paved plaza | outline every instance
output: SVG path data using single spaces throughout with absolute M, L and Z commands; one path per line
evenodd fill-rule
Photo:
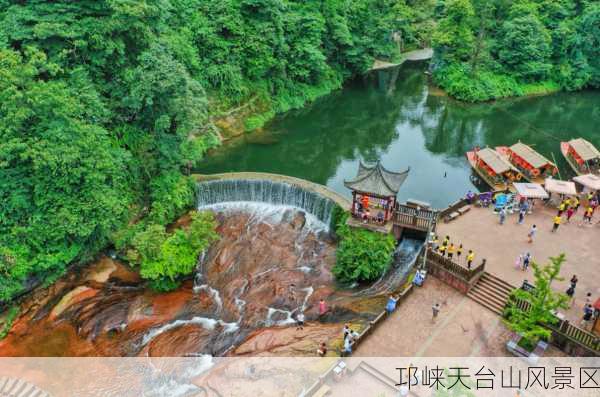
M 466 214 L 449 223 L 439 223 L 437 230 L 440 239 L 448 235 L 454 244 L 463 244 L 464 248 L 463 261 L 469 249 L 473 249 L 476 255 L 474 263 L 479 264 L 483 258 L 487 259 L 486 270 L 517 287 L 525 280 L 533 281 L 533 272 L 531 268 L 526 272 L 516 268 L 515 264 L 518 254 L 531 253 L 533 260 L 541 264 L 547 263 L 548 257 L 566 253 L 566 259 L 561 272 L 564 279 L 552 285 L 556 290 L 566 292 L 570 278 L 575 274 L 579 279 L 571 309 L 565 311 L 566 317 L 577 325 L 582 317 L 586 294 L 591 291 L 593 302 L 600 296 L 600 225 L 596 225 L 598 214 L 594 220 L 594 225 L 584 225 L 582 221 L 583 208 L 568 223 L 563 215 L 563 222 L 556 233 L 551 232 L 555 209 L 537 205 L 532 214 L 526 216 L 524 224 L 517 225 L 517 214 L 508 215 L 504 225 L 500 225 L 498 215 L 494 214 L 491 208 L 473 208 Z M 533 223 L 537 225 L 538 230 L 533 243 L 528 243 L 527 235 Z
M 510 356 L 509 352 L 504 348 L 512 333 L 505 327 L 500 317 L 436 278 L 428 277 L 423 287 L 417 287 L 381 325 L 358 346 L 354 356 L 378 356 L 423 357 Z M 436 301 L 442 305 L 437 319 L 432 321 L 432 306 Z M 550 346 L 546 356 L 563 356 L 560 351 Z

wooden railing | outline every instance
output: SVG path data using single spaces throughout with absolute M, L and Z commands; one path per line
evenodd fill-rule
M 418 209 L 404 205 L 397 205 L 393 215 L 393 222 L 399 225 L 413 228 L 424 231 L 428 231 L 437 218 L 437 211 L 426 209 Z
M 572 324 L 567 320 L 562 320 L 558 319 L 558 322 L 554 324 L 543 324 L 543 326 L 551 330 L 556 340 L 556 336 L 566 338 L 571 341 L 586 348 L 592 353 L 596 355 L 600 355 L 600 337 L 592 333 L 582 329 Z M 530 307 L 530 303 L 522 299 L 514 298 L 510 299 L 508 305 L 514 302 L 514 303 L 518 308 L 524 311 L 528 311 Z
M 469 282 L 477 276 L 484 271 L 485 266 L 483 263 L 473 268 L 469 269 L 461 265 L 456 263 L 450 259 L 443 256 L 429 248 L 428 247 L 427 261 L 432 263 L 442 268 L 451 273 L 460 277 L 466 281 Z

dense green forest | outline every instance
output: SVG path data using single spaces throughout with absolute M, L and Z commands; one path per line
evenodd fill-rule
M 186 175 L 219 140 L 210 116 L 258 96 L 263 111 L 247 120 L 249 128 L 261 125 L 266 119 L 340 87 L 343 81 L 367 70 L 375 57 L 392 58 L 400 48 L 391 38 L 392 31 L 401 33 L 403 48 L 422 46 L 433 26 L 425 11 L 434 1 L 382 0 L 134 0 L 26 1 L 0 0 L 0 301 L 7 300 L 37 282 L 54 280 L 71 263 L 83 263 L 111 244 L 124 252 L 147 232 L 172 221 L 194 203 L 194 184 Z
M 433 12 L 437 23 L 432 38 L 435 55 L 431 65 L 435 82 L 456 98 L 467 101 L 481 101 L 511 96 L 542 94 L 559 90 L 575 90 L 600 87 L 600 2 L 596 0 L 446 0 L 438 2 Z

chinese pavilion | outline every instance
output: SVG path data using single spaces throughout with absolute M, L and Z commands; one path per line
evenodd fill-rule
M 368 166 L 360 162 L 357 175 L 353 180 L 344 181 L 344 186 L 351 190 L 353 198 L 352 203 L 351 213 L 353 217 L 362 219 L 365 222 L 375 222 L 383 224 L 390 220 L 393 214 L 397 199 L 396 196 L 401 186 L 407 177 L 409 172 L 410 168 L 403 172 L 393 172 L 386 169 L 378 162 L 372 166 Z

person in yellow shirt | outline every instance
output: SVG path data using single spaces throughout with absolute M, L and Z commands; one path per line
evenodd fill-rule
M 580 200 L 576 195 L 573 200 L 573 207 L 575 212 L 577 212 L 577 211 L 580 206 Z
M 463 249 L 463 245 L 461 244 L 460 244 L 456 251 L 457 257 L 457 262 L 460 263 L 460 259 L 462 254 Z
M 443 256 L 445 256 L 446 250 L 446 245 L 441 245 L 439 248 L 439 253 Z
M 475 253 L 471 250 L 469 250 L 466 258 L 467 262 L 467 268 L 470 269 L 475 256 Z
M 594 210 L 591 206 L 588 206 L 584 214 L 584 222 L 592 223 L 592 218 Z
M 566 201 L 564 201 L 559 205 L 558 209 L 558 213 L 557 216 L 559 216 L 559 218 L 566 209 Z
M 558 215 L 554 217 L 554 221 L 553 225 L 552 232 L 556 232 L 561 223 L 562 219 L 560 215 Z
M 447 250 L 448 254 L 448 258 L 452 260 L 454 252 L 455 252 L 455 247 L 453 243 L 450 243 Z

